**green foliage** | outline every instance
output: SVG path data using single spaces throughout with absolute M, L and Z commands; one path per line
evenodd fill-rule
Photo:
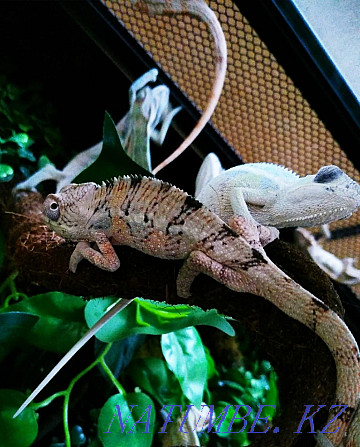
M 35 411 L 30 408 L 25 409 L 23 413 L 18 418 L 14 419 L 12 417 L 16 410 L 25 399 L 25 395 L 15 390 L 9 389 L 0 389 L 0 432 L 1 436 L 0 441 L 1 447 L 30 447 L 36 438 L 38 431 L 37 417 Z
M 197 331 L 194 327 L 187 327 L 161 336 L 161 344 L 162 352 L 170 370 L 173 372 L 178 380 L 184 394 L 192 404 L 199 408 L 202 402 L 204 389 L 207 378 L 207 363 L 204 348 L 200 337 Z
M 169 405 L 176 403 L 181 404 L 184 399 L 179 382 L 176 377 L 169 368 L 167 363 L 163 359 L 151 357 L 139 358 L 132 361 L 126 370 L 126 373 L 138 387 L 150 394 L 160 406 Z
M 207 365 L 206 367 L 207 373 L 207 380 L 209 380 L 211 379 L 219 376 L 219 374 L 216 368 L 214 359 L 213 358 L 210 353 L 209 349 L 205 346 L 204 347 Z
M 6 76 L 0 74 L 0 114 L 1 118 L 0 125 L 0 129 L 2 138 L 9 138 L 13 133 L 25 133 L 45 147 L 49 147 L 55 151 L 59 150 L 60 144 L 60 133 L 53 125 L 55 115 L 55 111 L 53 107 L 48 101 L 44 100 L 44 96 L 41 85 L 34 83 L 30 85 L 22 86 L 16 85 L 9 80 Z
M 154 404 L 150 397 L 143 393 L 130 393 L 125 396 L 120 394 L 114 395 L 110 397 L 102 408 L 100 412 L 98 423 L 98 435 L 104 447 L 128 447 L 130 439 L 132 447 L 151 447 L 155 428 L 155 423 Z M 119 420 L 120 415 L 124 427 L 121 427 Z M 116 409 L 117 405 L 119 409 L 119 413 Z
M 61 147 L 60 132 L 53 126 L 54 118 L 54 110 L 48 102 L 44 101 L 40 86 L 35 84 L 23 88 L 11 83 L 4 75 L 0 75 L 0 182 L 9 182 L 13 177 L 15 168 L 19 169 L 26 177 L 36 170 L 35 160 L 44 152 L 51 150 L 52 155 L 57 155 Z
M 102 150 L 99 156 L 92 165 L 83 171 L 74 179 L 74 183 L 79 183 L 91 181 L 100 184 L 102 181 L 107 180 L 123 175 L 137 174 L 140 175 L 151 176 L 152 174 L 133 161 L 124 150 L 120 140 L 120 137 L 116 127 L 110 115 L 106 112 L 105 115 L 103 133 L 103 143 Z
M 6 242 L 2 231 L 0 228 L 0 272 L 6 255 Z
M 81 297 L 79 297 L 58 292 L 50 292 L 43 294 L 34 296 L 3 309 L 2 312 L 26 312 L 31 315 L 37 316 L 40 319 L 27 335 L 27 342 L 44 350 L 53 352 L 64 353 L 70 349 L 83 334 L 86 329 L 86 325 L 84 324 L 83 311 L 85 303 Z
M 256 356 L 252 355 L 254 360 L 247 360 L 247 366 L 235 366 L 228 368 L 222 365 L 219 372 L 219 378 L 208 383 L 212 398 L 212 402 L 215 402 L 215 410 L 217 417 L 227 405 L 231 405 L 219 432 L 219 436 L 231 440 L 231 445 L 238 446 L 244 446 L 249 445 L 249 439 L 247 433 L 253 424 L 260 405 L 275 405 L 278 410 L 279 406 L 278 395 L 276 381 L 276 375 L 269 362 L 256 360 Z M 234 414 L 235 409 L 234 405 L 246 405 L 252 409 L 246 419 L 247 424 L 244 431 L 236 434 L 226 433 L 229 431 L 241 431 L 243 426 L 243 421 L 235 420 L 232 426 L 232 430 L 227 429 Z M 268 417 L 271 422 L 275 412 L 274 408 L 267 407 L 262 409 L 260 418 L 264 418 Z M 246 407 L 242 407 L 237 415 L 245 416 L 248 411 Z M 265 430 L 261 427 L 254 430 L 260 432 Z
M 6 164 L 0 163 L 0 182 L 7 182 L 11 181 L 14 175 L 14 171 L 12 167 Z M 1 156 L 1 152 L 0 154 Z
M 259 404 L 273 404 L 277 399 L 275 375 L 267 363 L 254 361 L 251 372 L 244 367 L 227 369 L 220 364 L 216 366 L 209 349 L 205 347 L 193 324 L 200 325 L 209 324 L 232 335 L 233 330 L 227 321 L 214 310 L 205 312 L 198 308 L 187 306 L 165 306 L 159 303 L 136 299 L 125 311 L 108 323 L 102 338 L 110 337 L 103 352 L 74 377 L 64 390 L 51 395 L 41 402 L 32 404 L 15 421 L 11 418 L 26 396 L 14 390 L 6 390 L 0 398 L 7 409 L 0 415 L 0 427 L 9 439 L 5 445 L 31 445 L 37 434 L 36 410 L 46 406 L 59 397 L 64 399 L 63 411 L 64 421 L 65 446 L 75 445 L 73 441 L 74 435 L 68 424 L 69 403 L 74 387 L 86 374 L 90 374 L 97 367 L 101 367 L 118 392 L 104 403 L 98 416 L 98 440 L 92 440 L 92 446 L 128 445 L 130 435 L 134 435 L 131 439 L 135 445 L 151 445 L 155 429 L 155 416 L 157 425 L 161 425 L 163 420 L 158 412 L 164 405 L 183 405 L 184 410 L 190 402 L 199 408 L 203 400 L 214 405 L 217 417 L 226 405 L 247 404 L 256 410 L 249 420 L 250 426 Z M 113 302 L 113 298 L 95 299 L 85 304 L 82 298 L 58 292 L 51 292 L 30 297 L 19 294 L 15 286 L 13 273 L 0 287 L 0 295 L 4 295 L 7 288 L 12 293 L 4 299 L 0 314 L 2 357 L 17 346 L 26 349 L 25 341 L 46 351 L 64 352 L 79 339 L 85 329 L 85 312 L 88 325 L 92 325 Z M 164 357 L 134 358 L 124 370 L 123 381 L 131 380 L 140 392 L 126 393 L 105 361 L 106 355 L 111 349 L 111 342 L 135 334 L 163 334 L 159 340 Z M 106 433 L 116 411 L 116 405 L 120 406 L 122 417 L 126 419 L 129 406 L 134 405 L 126 430 L 130 431 L 135 424 L 133 433 L 121 433 L 117 414 L 111 426 L 111 433 Z M 236 446 L 248 445 L 247 433 L 231 434 L 212 434 Z M 13 441 L 11 433 L 15 426 L 14 422 L 22 421 L 21 430 L 16 430 L 17 442 Z M 223 425 L 225 429 L 233 414 L 233 407 L 228 413 Z M 208 442 L 209 436 L 202 436 L 202 446 Z M 85 434 L 81 432 L 81 439 L 86 445 Z M 19 302 L 12 303 L 12 299 L 20 300 Z M 46 413 L 40 412 L 41 419 Z
M 0 314 L 0 325 L 1 329 L 0 334 L 0 361 L 19 343 L 26 340 L 25 336 L 27 336 L 30 330 L 38 320 L 38 316 L 22 312 L 7 312 L 9 313 Z
M 183 305 L 169 306 L 162 303 L 136 298 L 132 303 L 116 316 L 95 335 L 100 340 L 107 343 L 119 340 L 128 336 L 136 334 L 144 334 L 159 335 L 194 325 L 209 325 L 217 328 L 229 335 L 234 335 L 233 329 L 224 317 L 220 316 L 216 310 L 204 311 L 200 308 Z M 114 303 L 114 299 L 110 298 L 101 299 L 93 299 L 86 304 L 85 313 L 86 321 L 89 327 L 93 326 L 106 312 L 109 306 Z

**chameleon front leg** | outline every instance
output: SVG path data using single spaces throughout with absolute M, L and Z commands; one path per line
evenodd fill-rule
M 176 114 L 180 111 L 182 107 L 180 106 L 177 107 L 173 109 L 170 108 L 171 111 L 167 113 L 163 119 L 163 121 L 160 130 L 153 129 L 151 132 L 150 136 L 151 140 L 155 142 L 156 144 L 160 146 L 162 145 L 168 130 L 173 119 Z
M 279 237 L 279 231 L 277 228 L 273 227 L 264 226 L 258 223 L 251 215 L 249 211 L 245 200 L 241 188 L 237 188 L 240 190 L 233 192 L 231 199 L 231 204 L 234 214 L 227 222 L 230 227 L 240 235 L 244 237 L 250 245 L 258 249 L 260 249 Z
M 189 257 L 185 260 L 178 274 L 177 279 L 177 293 L 179 297 L 184 298 L 189 298 L 191 295 L 190 289 L 193 282 L 197 276 L 201 273 L 200 262 L 201 257 L 206 255 L 199 251 L 195 251 L 190 253 Z
M 177 294 L 183 298 L 187 298 L 191 296 L 190 289 L 193 282 L 199 273 L 204 273 L 213 278 L 217 281 L 233 289 L 239 287 L 239 277 L 235 270 L 220 263 L 214 260 L 201 251 L 197 250 L 190 253 L 180 270 L 177 279 Z M 260 239 L 259 225 L 255 223 L 250 225 L 245 217 L 235 215 L 229 220 L 228 224 L 236 233 L 240 235 L 253 247 L 263 253 L 262 242 Z M 244 279 L 244 288 L 246 282 L 249 288 L 251 283 L 248 278 Z M 260 226 L 261 227 L 267 229 L 267 227 Z
M 150 70 L 143 75 L 132 83 L 129 90 L 129 100 L 130 110 L 137 98 L 138 92 L 144 88 L 148 83 L 157 81 L 156 80 L 158 75 L 158 70 L 155 68 Z
M 94 235 L 94 239 L 100 252 L 92 248 L 91 247 L 89 242 L 80 240 L 70 258 L 69 266 L 69 270 L 74 273 L 76 272 L 77 266 L 82 259 L 86 259 L 96 266 L 104 270 L 112 272 L 116 271 L 120 266 L 120 261 L 112 245 L 106 235 L 101 232 L 96 232 Z

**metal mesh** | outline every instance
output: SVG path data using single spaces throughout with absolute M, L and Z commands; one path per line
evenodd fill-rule
M 339 166 L 358 182 L 360 175 L 319 118 L 270 51 L 232 1 L 228 0 L 219 0 L 207 2 L 217 15 L 224 31 L 228 47 L 228 69 L 223 93 L 212 119 L 215 126 L 242 157 L 245 162 L 273 162 L 285 165 L 302 175 L 314 173 L 322 166 L 332 164 Z M 198 20 L 185 15 L 166 17 L 151 17 L 134 9 L 130 0 L 102 0 L 105 4 L 118 18 L 128 30 L 200 109 L 205 107 L 213 81 L 215 60 L 213 40 L 205 24 Z M 329 249 L 340 258 L 359 255 L 360 251 L 360 236 L 327 242 L 324 248 Z M 332 224 L 331 229 L 348 227 L 359 222 L 359 211 L 349 219 Z

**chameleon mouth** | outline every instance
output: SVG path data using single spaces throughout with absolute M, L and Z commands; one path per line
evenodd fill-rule
M 310 220 L 314 221 L 317 221 L 319 218 L 322 222 L 326 216 L 328 216 L 332 219 L 337 216 L 341 216 L 346 217 L 349 213 L 349 212 L 348 208 L 344 207 L 339 207 L 341 208 L 336 208 L 328 211 L 320 212 L 315 213 L 287 219 L 287 222 L 292 222 L 297 223 L 305 221 L 306 222 Z

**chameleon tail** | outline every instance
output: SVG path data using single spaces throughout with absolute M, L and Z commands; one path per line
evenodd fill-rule
M 224 34 L 220 24 L 215 14 L 207 5 L 203 0 L 132 0 L 136 7 L 152 15 L 170 15 L 179 13 L 188 14 L 196 17 L 204 21 L 208 26 L 214 38 L 216 51 L 216 58 L 215 79 L 209 101 L 203 114 L 193 130 L 178 148 L 152 171 L 154 175 L 166 166 L 180 155 L 196 138 L 208 122 L 215 109 L 222 91 L 225 78 L 227 62 L 227 48 Z
M 94 335 L 110 320 L 118 313 L 131 303 L 134 300 L 121 299 L 97 322 L 89 329 L 86 333 L 65 355 L 42 381 L 37 387 L 24 402 L 16 412 L 12 418 L 16 418 L 32 401 L 52 379 L 66 364 L 86 343 L 90 338 Z
M 337 372 L 337 384 L 335 404 L 348 406 L 342 416 L 334 421 L 329 428 L 327 436 L 336 446 L 340 445 L 347 429 L 348 431 L 344 447 L 353 447 L 358 446 L 360 425 L 357 407 L 359 403 L 360 383 L 359 363 L 360 359 L 359 350 L 355 340 L 343 320 L 323 302 L 289 278 L 266 257 L 267 264 L 257 271 L 257 267 L 251 268 L 252 283 L 248 290 L 267 299 L 289 316 L 301 322 L 312 330 L 326 343 L 334 358 Z M 336 414 L 335 410 L 330 412 L 332 418 Z

